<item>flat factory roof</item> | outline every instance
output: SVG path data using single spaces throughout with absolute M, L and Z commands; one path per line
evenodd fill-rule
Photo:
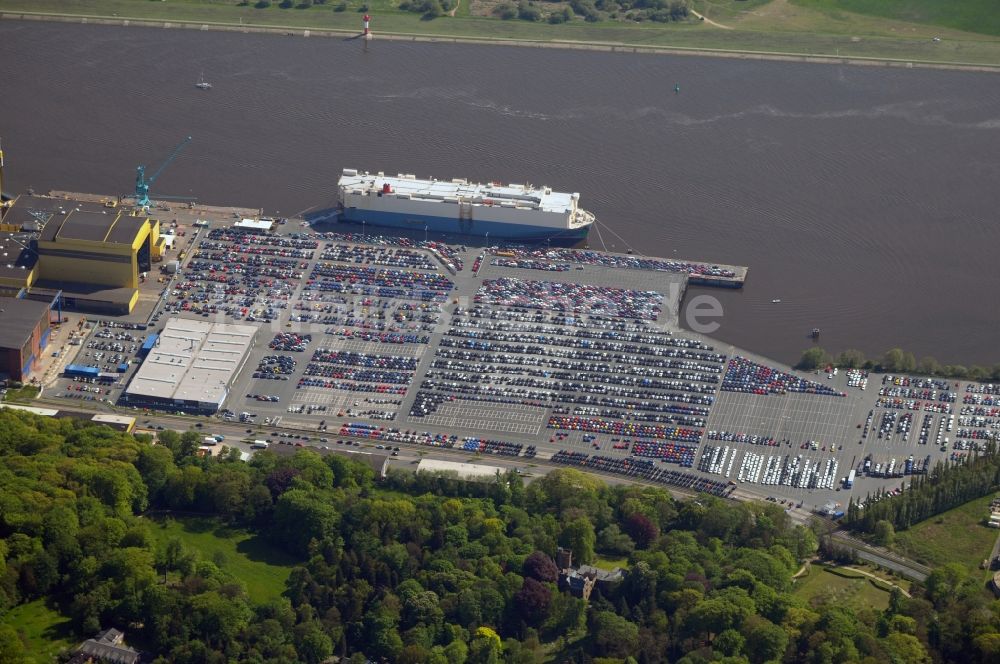
M 0 348 L 22 349 L 41 319 L 45 317 L 49 307 L 47 303 L 30 300 L 0 297 Z
M 234 224 L 235 229 L 236 228 L 258 230 L 270 230 L 274 223 L 274 221 L 269 219 L 258 219 L 244 218 Z
M 414 175 L 400 174 L 395 177 L 358 171 L 354 169 L 344 169 L 338 184 L 347 191 L 370 192 L 382 191 L 387 184 L 392 195 L 408 195 L 414 199 L 437 200 L 461 200 L 471 202 L 481 202 L 489 198 L 496 204 L 535 207 L 544 211 L 564 213 L 573 210 L 573 200 L 580 198 L 578 193 L 555 192 L 549 187 L 536 187 L 526 184 L 472 183 L 464 179 L 445 181 L 433 179 L 417 179 Z
M 52 217 L 41 231 L 40 241 L 81 240 L 130 245 L 144 224 L 148 223 L 148 217 L 134 217 L 117 209 L 88 210 L 74 208 L 64 216 L 57 215 Z
M 234 325 L 172 318 L 159 335 L 157 344 L 150 352 L 126 390 L 127 395 L 168 400 L 221 404 L 227 392 L 229 383 L 240 367 L 252 343 L 258 327 L 249 325 Z
M 55 417 L 59 411 L 54 409 L 39 408 L 35 407 L 6 404 L 0 404 L 0 409 L 8 409 L 29 412 L 40 416 Z
M 479 464 L 471 464 L 424 458 L 420 460 L 417 468 L 417 472 L 424 471 L 432 472 L 443 471 L 452 471 L 457 473 L 460 478 L 466 479 L 478 477 L 494 477 L 498 472 L 502 474 L 506 471 L 501 467 Z
M 120 425 L 127 426 L 135 423 L 135 418 L 133 417 L 108 414 L 96 414 L 92 419 L 93 422 L 112 425 Z
M 24 279 L 37 262 L 37 253 L 29 248 L 33 237 L 28 233 L 0 233 L 0 277 L 16 279 Z
M 5 216 L 4 223 L 16 224 L 21 226 L 38 224 L 43 226 L 54 216 L 62 216 L 72 210 L 102 211 L 103 206 L 97 203 L 60 198 L 24 194 L 17 197 L 14 204 Z

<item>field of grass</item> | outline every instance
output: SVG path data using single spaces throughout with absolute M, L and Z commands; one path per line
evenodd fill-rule
M 597 555 L 593 564 L 593 566 L 603 570 L 612 571 L 617 568 L 628 569 L 628 559 L 625 557 L 616 558 L 608 556 Z
M 242 581 L 246 587 L 250 599 L 254 602 L 261 603 L 279 596 L 284 592 L 286 581 L 293 566 L 302 562 L 272 546 L 261 537 L 240 529 L 227 527 L 215 518 L 191 516 L 152 517 L 152 530 L 159 543 L 164 543 L 174 536 L 180 538 L 186 548 L 198 550 L 202 559 L 221 562 L 221 567 Z
M 921 563 L 932 567 L 951 562 L 960 563 L 973 574 L 978 574 L 981 561 L 988 557 L 999 533 L 984 525 L 992 495 L 969 502 L 918 524 L 905 531 L 897 532 L 892 549 L 901 554 Z
M 875 16 L 996 36 L 1000 35 L 1000 8 L 995 0 L 792 0 L 794 4 L 807 8 L 829 12 L 850 12 L 858 14 Z
M 346 0 L 346 11 L 333 11 L 334 1 L 307 9 L 258 8 L 221 0 L 173 0 L 155 3 L 144 0 L 0 0 L 0 11 L 18 11 L 215 24 L 284 29 L 332 29 L 358 34 L 361 27 L 360 7 L 368 6 L 374 34 L 450 38 L 625 46 L 867 58 L 946 63 L 967 63 L 1000 66 L 1000 28 L 984 30 L 978 21 L 958 21 L 950 14 L 941 23 L 905 20 L 910 14 L 848 12 L 852 5 L 880 4 L 849 0 L 692 0 L 694 7 L 725 27 L 694 21 L 679 24 L 629 23 L 608 20 L 593 24 L 578 20 L 560 25 L 480 17 L 468 9 L 471 0 L 463 0 L 455 16 L 426 20 L 416 14 L 398 11 L 398 0 Z M 984 24 L 1000 21 L 1000 12 L 989 12 L 985 7 L 986 0 L 959 0 L 946 6 L 959 5 L 963 16 L 975 17 L 980 8 L 987 15 Z M 913 4 L 930 5 L 934 0 L 911 0 Z M 974 23 L 980 33 L 968 31 Z M 942 36 L 941 42 L 931 41 L 933 36 Z
M 868 577 L 846 570 L 839 570 L 835 573 L 825 565 L 811 564 L 808 572 L 794 581 L 793 594 L 811 604 L 818 604 L 829 602 L 855 610 L 870 607 L 882 610 L 888 607 L 889 595 L 887 591 L 876 588 Z M 846 578 L 842 575 L 852 576 L 856 578 Z
M 16 607 L 3 617 L 3 621 L 15 629 L 24 643 L 26 656 L 23 664 L 48 664 L 54 660 L 61 651 L 77 646 L 81 639 L 77 639 L 72 633 L 70 620 L 59 613 L 47 607 L 44 600 L 38 600 Z
M 32 400 L 38 396 L 39 388 L 31 385 L 27 385 L 17 389 L 9 389 L 5 395 L 3 400 L 12 402 L 16 401 L 21 402 L 27 402 Z

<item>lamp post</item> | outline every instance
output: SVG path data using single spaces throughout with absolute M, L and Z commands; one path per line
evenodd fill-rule
M 489 237 L 489 233 L 488 230 L 485 234 L 485 239 L 487 248 L 489 245 L 488 239 Z
M 427 243 L 428 239 L 428 227 L 426 224 L 424 228 L 425 236 L 425 244 Z

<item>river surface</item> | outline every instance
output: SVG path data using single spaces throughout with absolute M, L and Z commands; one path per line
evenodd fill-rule
M 151 188 L 155 194 L 192 195 L 209 204 L 261 207 L 287 215 L 334 204 L 337 175 L 343 167 L 483 180 L 526 181 L 581 193 L 582 205 L 596 213 L 604 228 L 590 245 L 644 253 L 750 266 L 749 279 L 742 292 L 699 290 L 717 296 L 725 309 L 717 338 L 786 361 L 796 361 L 816 326 L 828 351 L 858 348 L 873 356 L 895 345 L 951 363 L 999 363 L 1000 263 L 1000 76 L 994 74 L 524 48 L 299 37 L 6 21 L 0 25 L 0 55 L 4 64 L 0 117 L 9 191 L 58 189 L 107 193 L 130 192 L 139 162 L 151 173 L 186 134 L 195 138 Z M 202 92 L 193 86 L 202 71 L 214 89 Z

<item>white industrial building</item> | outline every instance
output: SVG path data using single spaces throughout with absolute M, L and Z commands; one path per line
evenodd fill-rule
M 247 230 L 270 231 L 274 225 L 274 220 L 270 218 L 262 218 L 258 219 L 244 218 L 234 223 L 234 228 Z
M 127 405 L 213 413 L 220 409 L 234 380 L 242 368 L 253 345 L 257 330 L 257 326 L 225 324 L 176 318 L 172 318 L 168 322 L 123 395 L 123 403 Z
M 506 469 L 495 466 L 480 464 L 472 464 L 424 458 L 418 463 L 417 472 L 455 472 L 460 479 L 476 479 L 496 477 L 497 473 L 504 474 Z

